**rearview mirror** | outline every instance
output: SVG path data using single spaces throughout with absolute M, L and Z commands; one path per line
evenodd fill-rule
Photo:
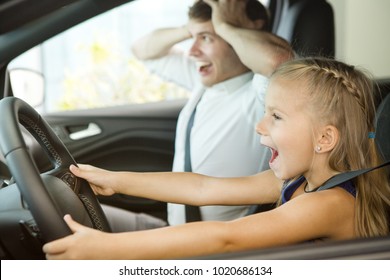
M 9 70 L 9 74 L 13 95 L 23 100 L 29 104 L 33 107 L 36 107 L 43 104 L 44 98 L 44 78 L 42 74 L 33 70 L 20 68 L 19 68 Z

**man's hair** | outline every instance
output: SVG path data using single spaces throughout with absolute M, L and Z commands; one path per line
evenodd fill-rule
M 270 18 L 268 10 L 264 7 L 260 1 L 256 0 L 248 0 L 246 8 L 246 14 L 250 20 L 254 21 L 259 19 L 264 20 L 264 24 L 262 30 L 270 31 L 270 22 L 269 18 Z M 211 20 L 212 14 L 212 10 L 210 6 L 202 0 L 197 0 L 190 8 L 188 14 L 189 18 L 200 21 L 207 21 Z

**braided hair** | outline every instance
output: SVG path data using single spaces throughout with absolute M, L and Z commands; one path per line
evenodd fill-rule
M 287 62 L 277 69 L 271 78 L 298 80 L 302 82 L 308 94 L 308 108 L 317 121 L 332 125 L 338 129 L 340 135 L 339 140 L 329 156 L 329 167 L 336 172 L 346 172 L 375 166 L 382 162 L 374 141 L 369 135 L 374 129 L 375 116 L 374 85 L 370 76 L 361 70 L 341 62 L 326 58 L 302 58 Z M 363 237 L 387 235 L 389 231 L 387 212 L 390 202 L 390 186 L 384 170 L 375 170 L 359 177 L 354 181 L 357 193 L 356 202 L 355 229 L 357 236 Z

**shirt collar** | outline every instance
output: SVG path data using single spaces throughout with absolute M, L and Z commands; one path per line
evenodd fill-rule
M 253 79 L 254 73 L 252 72 L 246 72 L 246 73 L 221 82 L 212 86 L 206 89 L 209 91 L 209 90 L 219 92 L 224 91 L 229 93 L 230 92 L 234 92 L 245 84 Z

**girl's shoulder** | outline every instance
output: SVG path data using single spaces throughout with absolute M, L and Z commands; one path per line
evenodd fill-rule
M 309 193 L 303 193 L 295 197 L 279 207 L 282 215 L 288 215 L 290 218 L 288 223 L 293 227 L 292 225 L 296 224 L 296 228 L 303 226 L 302 234 L 307 234 L 307 240 L 311 240 L 321 238 L 340 238 L 346 234 L 351 237 L 353 236 L 355 209 L 355 199 L 352 195 L 341 188 L 335 188 L 327 190 Z

